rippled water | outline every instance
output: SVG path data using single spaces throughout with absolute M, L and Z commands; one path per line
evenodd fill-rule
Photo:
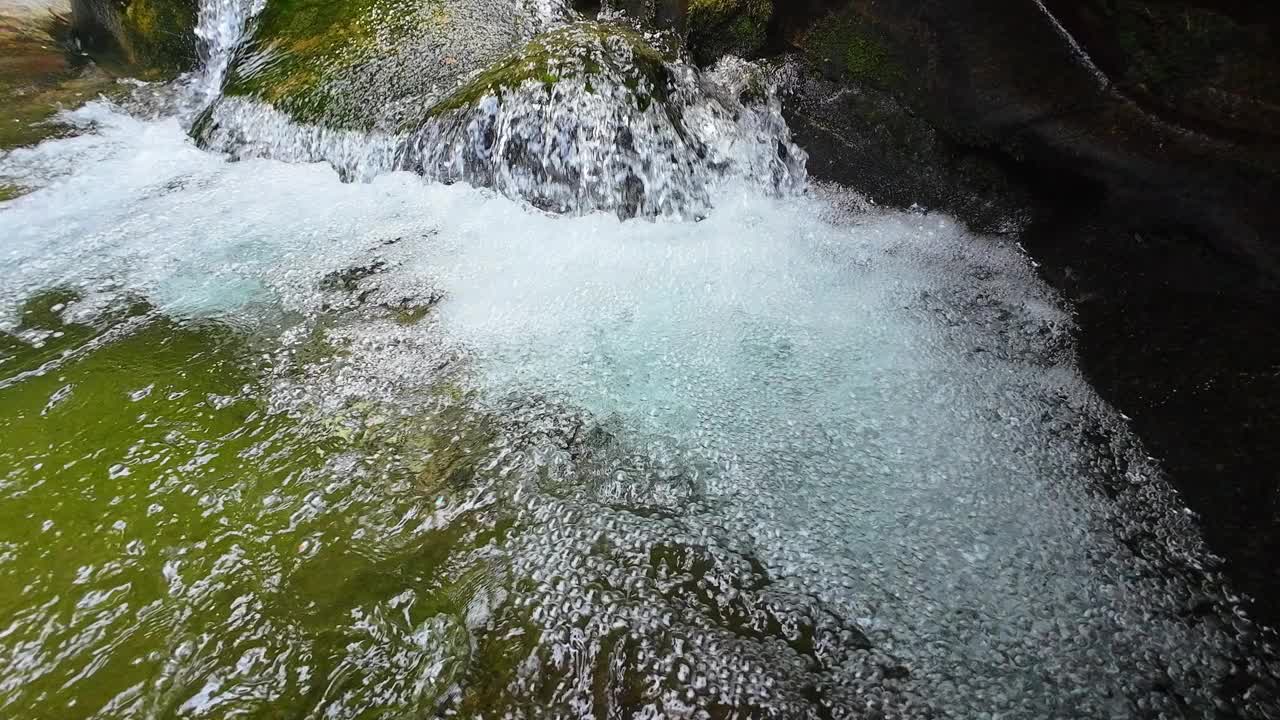
M 1070 315 L 1014 244 L 973 236 L 942 216 L 874 210 L 838 187 L 783 188 L 747 161 L 708 184 L 696 219 L 621 220 L 611 211 L 557 217 L 498 193 L 394 171 L 346 184 L 330 166 L 203 152 L 174 117 L 146 118 L 97 102 L 66 117 L 82 134 L 0 157 L 0 175 L 37 190 L 0 207 L 0 717 L 210 717 L 1273 717 L 1277 711 L 1274 637 L 1245 618 L 1200 543 L 1194 521 L 1117 415 L 1094 395 L 1073 364 Z

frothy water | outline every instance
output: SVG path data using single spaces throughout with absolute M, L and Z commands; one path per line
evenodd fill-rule
M 5 154 L 0 175 L 36 192 L 0 205 L 0 462 L 0 715 L 88 717 L 587 717 L 682 718 L 1275 717 L 1280 667 L 1273 634 L 1245 618 L 1181 502 L 1115 412 L 1098 399 L 1074 365 L 1071 315 L 1014 244 L 973 235 L 944 216 L 876 210 L 843 189 L 808 185 L 767 72 L 730 58 L 706 72 L 665 60 L 636 81 L 637 44 L 576 25 L 560 31 L 585 54 L 556 60 L 554 88 L 537 79 L 489 89 L 403 133 L 338 131 L 303 125 L 251 100 L 218 98 L 193 143 L 183 125 L 215 98 L 259 4 L 210 0 L 200 11 L 203 70 L 177 83 L 178 111 L 145 119 L 103 102 L 66 114 L 82 134 Z M 520 4 L 540 32 L 570 17 L 561 1 Z
M 1275 656 L 1214 573 L 1192 521 L 1118 418 L 1081 380 L 1069 348 L 1070 316 L 1014 247 L 971 235 L 942 216 L 873 211 L 837 188 L 780 197 L 751 182 L 720 183 L 702 221 L 621 221 L 609 213 L 559 218 L 489 192 L 396 172 L 348 185 L 328 166 L 226 158 L 196 149 L 175 120 L 138 120 L 102 104 L 73 114 L 92 133 L 11 153 L 2 168 L 41 190 L 0 207 L 6 309 L 46 287 L 78 288 L 81 301 L 61 311 L 95 315 L 129 297 L 144 297 L 161 317 L 220 319 L 255 335 L 272 368 L 260 382 L 217 394 L 259 400 L 268 412 L 225 439 L 286 416 L 319 433 L 366 440 L 310 463 L 308 446 L 268 432 L 283 465 L 257 471 L 271 483 L 246 485 L 223 463 L 205 472 L 197 451 L 150 493 L 189 492 L 235 532 L 209 528 L 209 541 L 160 534 L 154 554 L 129 557 L 131 529 L 120 530 L 119 559 L 138 579 L 128 593 L 90 572 L 80 586 L 52 575 L 29 586 L 25 612 L 0 641 L 7 708 L 41 700 L 21 690 L 67 676 L 92 658 L 164 657 L 146 682 L 100 699 L 104 718 L 152 707 L 188 717 L 282 706 L 313 716 L 353 717 L 365 709 L 527 716 L 530 697 L 555 716 L 716 717 L 720 711 L 774 717 L 1142 716 L 1228 714 L 1266 718 L 1274 709 Z M 191 643 L 114 642 L 93 625 L 125 613 L 138 582 L 169 578 L 149 622 Z M 72 360 L 58 360 L 15 384 L 49 383 L 48 408 L 76 407 L 56 380 Z M 67 592 L 98 609 L 62 619 L 40 600 Z M 317 333 L 341 352 L 310 365 L 299 360 Z M 28 463 L 4 485 L 11 498 L 42 476 Z M 7 565 L 29 561 L 27 540 L 7 536 Z M 145 473 L 148 454 L 133 452 L 112 473 Z M 51 623 L 64 625 L 77 641 L 42 647 Z M 208 585 L 161 556 L 212 567 Z M 91 670 L 49 699 L 97 687 Z M 34 506 L 18 527 L 37 526 L 50 511 Z M 253 462 L 266 447 L 221 453 Z M 364 577 L 367 591 L 345 596 L 346 581 Z
M 198 111 L 215 99 L 219 93 L 228 71 L 234 53 L 241 43 L 253 17 L 263 10 L 266 0 L 205 0 L 200 2 L 195 33 L 198 43 L 201 62 L 198 70 L 192 73 L 190 95 L 194 102 L 193 110 Z

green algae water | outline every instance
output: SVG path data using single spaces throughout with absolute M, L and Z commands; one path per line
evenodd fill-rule
M 415 135 L 407 149 L 430 156 L 432 138 L 455 143 L 426 177 L 377 163 L 391 139 L 296 125 L 245 97 L 213 114 L 231 155 L 199 147 L 189 135 L 194 113 L 215 95 L 252 7 L 219 0 L 200 7 L 206 74 L 128 90 L 56 116 L 65 134 L 0 154 L 0 210 L 0 718 L 977 718 L 1276 717 L 1280 661 L 1273 632 L 1252 622 L 1199 539 L 1198 526 L 1119 415 L 1098 399 L 1074 365 L 1071 310 L 1039 281 L 1030 262 L 1009 239 L 977 237 L 943 216 L 878 210 L 842 188 L 808 186 L 775 97 L 757 86 L 752 107 L 735 98 L 762 75 L 738 60 L 702 73 L 673 59 L 645 58 L 679 92 L 637 106 L 626 44 L 577 31 L 554 36 L 612 54 L 609 71 L 503 89 L 505 110 L 488 96 L 441 135 Z M 506 155 L 484 144 L 499 136 L 527 154 Z
M 424 532 L 408 519 L 429 516 L 445 501 L 409 469 L 381 462 L 352 445 L 352 435 L 270 410 L 261 399 L 268 367 L 240 329 L 212 320 L 178 321 L 141 302 L 105 310 L 90 324 L 62 321 L 58 313 L 78 301 L 71 293 L 52 291 L 35 296 L 20 309 L 21 324 L 4 338 L 0 397 L 4 474 L 0 505 L 4 680 L 0 687 L 0 707 L 11 717 L 303 716 L 309 708 L 319 717 L 345 706 L 353 716 L 388 705 L 429 716 L 440 689 L 422 687 L 431 674 L 426 661 L 449 662 L 445 648 L 422 648 L 427 628 L 444 627 L 434 642 L 448 640 L 448 627 L 462 625 L 468 590 L 453 585 L 443 561 L 454 544 L 483 543 L 449 531 Z

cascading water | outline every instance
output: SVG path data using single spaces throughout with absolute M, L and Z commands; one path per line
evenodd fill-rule
M 1117 415 L 1096 397 L 1073 364 L 1070 316 L 1014 247 L 933 215 L 875 210 L 841 188 L 813 187 L 759 70 L 731 60 L 706 73 L 664 60 L 672 83 L 667 106 L 636 99 L 650 89 L 604 71 L 553 90 L 528 82 L 401 135 L 306 128 L 243 100 L 216 104 L 210 138 L 236 158 L 196 148 L 175 118 L 143 119 L 101 102 L 68 115 L 84 134 L 9 153 L 0 172 L 38 190 L 0 207 L 3 321 L 0 414 L 0 715 L 69 717 L 754 717 L 1272 717 L 1277 712 L 1274 637 L 1244 617 L 1183 508 Z M 210 2 L 206 29 L 242 27 L 246 6 Z M 627 47 L 613 45 L 590 61 L 628 63 Z M 225 73 L 225 58 L 208 62 L 204 78 Z M 233 52 L 232 30 L 207 46 Z
M 234 53 L 243 41 L 250 22 L 265 6 L 266 0 L 201 0 L 195 29 L 201 62 L 198 68 L 187 80 L 186 93 L 189 99 L 189 113 L 201 111 L 216 99 L 225 80 Z

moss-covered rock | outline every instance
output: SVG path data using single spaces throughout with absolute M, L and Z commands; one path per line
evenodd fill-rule
M 292 75 L 270 65 L 270 49 L 245 57 L 228 94 L 193 124 L 193 134 L 203 145 L 240 157 L 268 155 L 282 160 L 331 162 L 344 178 L 359 179 L 387 170 L 409 170 L 446 183 L 461 182 L 494 189 L 554 213 L 616 212 L 621 218 L 700 213 L 717 178 L 737 171 L 789 191 L 803 176 L 803 154 L 789 143 L 789 136 L 762 83 L 755 83 L 755 93 L 729 91 L 742 72 L 700 74 L 664 45 L 673 35 L 647 36 L 624 24 L 584 20 L 540 33 L 446 92 L 385 83 L 350 85 L 353 95 L 328 96 L 340 89 L 331 75 L 315 84 L 284 85 Z M 382 98 L 357 108 L 341 105 L 366 94 Z M 263 78 L 282 72 L 272 83 Z
M 195 32 L 199 8 L 197 0 L 72 0 L 74 29 L 80 44 L 93 52 L 134 65 L 170 73 L 190 69 L 199 60 Z
M 684 120 L 690 106 L 704 101 L 694 77 L 632 30 L 618 25 L 582 22 L 537 37 L 520 51 L 483 73 L 435 106 L 398 155 L 399 166 L 448 182 L 460 181 L 495 189 L 549 211 L 583 213 L 609 209 L 624 218 L 677 213 L 704 202 L 712 153 Z M 701 121 L 712 124 L 728 117 L 728 113 L 701 106 L 710 114 Z
M 515 2 L 491 3 L 471 0 L 271 0 L 254 23 L 249 44 L 232 70 L 225 92 L 229 97 L 245 97 L 267 103 L 299 122 L 338 129 L 394 131 L 415 125 L 428 108 L 453 91 L 464 76 L 494 62 L 534 35 L 546 20 Z
M 870 85 L 882 89 L 889 89 L 898 85 L 905 76 L 900 60 L 886 37 L 873 20 L 862 14 L 857 8 L 851 6 L 829 16 L 797 37 L 797 42 L 808 60 L 822 68 L 827 75 L 844 81 Z
M 626 88 L 634 105 L 642 111 L 655 101 L 664 101 L 668 94 L 670 79 L 666 63 L 673 58 L 650 45 L 640 34 L 622 26 L 585 21 L 535 37 L 519 51 L 481 73 L 431 109 L 431 115 L 438 116 L 448 112 L 469 107 L 485 97 L 498 97 L 531 83 L 539 85 L 549 94 L 560 81 L 581 81 L 589 92 L 595 89 L 593 79 L 609 81 Z

